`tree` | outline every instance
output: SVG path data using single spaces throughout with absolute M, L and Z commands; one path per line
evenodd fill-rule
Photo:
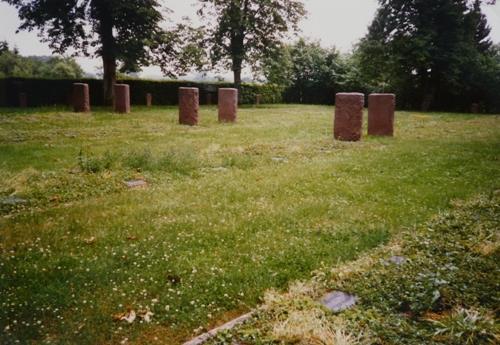
M 19 55 L 18 51 L 15 49 L 11 51 L 7 42 L 0 42 L 0 78 L 13 77 L 31 77 L 33 68 L 33 62 Z
M 53 51 L 60 54 L 70 51 L 76 54 L 99 56 L 103 61 L 104 97 L 105 101 L 110 104 L 113 98 L 113 85 L 116 81 L 117 67 L 119 66 L 121 72 L 137 72 L 143 66 L 160 61 L 166 75 L 174 73 L 166 63 L 171 62 L 175 54 L 179 53 L 173 45 L 182 42 L 183 37 L 180 33 L 172 32 L 166 32 L 159 27 L 163 17 L 158 1 L 152 0 L 3 0 L 17 8 L 22 22 L 20 30 L 30 30 L 38 29 L 45 42 L 48 42 Z M 182 70 L 186 66 L 182 63 L 173 66 L 174 69 Z M 182 61 L 188 61 L 185 57 Z
M 294 68 L 294 64 L 291 53 L 292 49 L 292 45 L 282 43 L 266 54 L 261 63 L 261 72 L 264 77 L 266 82 L 284 87 L 288 87 L 292 86 L 294 77 L 293 72 Z
M 5 52 L 9 50 L 9 45 L 7 41 L 0 41 L 0 54 Z
M 284 44 L 263 60 L 262 68 L 266 81 L 286 87 L 286 98 L 291 101 L 303 103 L 332 103 L 335 92 L 356 90 L 361 91 L 358 72 L 354 67 L 349 55 L 342 56 L 335 48 L 325 48 L 317 41 L 310 41 L 302 38 L 292 44 Z
M 78 79 L 83 77 L 84 73 L 82 69 L 78 64 L 73 58 L 53 57 L 33 57 L 28 57 L 35 62 L 32 74 L 35 77 L 43 78 L 66 79 Z
M 20 55 L 17 49 L 11 50 L 7 42 L 0 42 L 0 78 L 11 77 L 38 78 L 55 78 L 62 79 L 69 78 L 73 79 L 83 77 L 84 73 L 82 69 L 73 58 L 61 57 L 33 56 L 25 57 Z
M 411 107 L 419 106 L 422 110 L 446 107 L 454 102 L 463 103 L 465 100 L 464 96 L 471 85 L 466 76 L 473 72 L 471 66 L 477 68 L 482 58 L 491 49 L 491 42 L 488 38 L 490 31 L 485 18 L 481 11 L 481 1 L 455 0 L 379 0 L 380 7 L 367 35 L 361 42 L 356 53 L 359 59 L 360 67 L 365 75 L 370 77 L 373 89 L 387 88 L 398 91 L 408 102 Z
M 234 84 L 238 89 L 241 84 L 241 74 L 245 63 L 255 68 L 264 57 L 279 45 L 290 30 L 298 30 L 298 24 L 300 20 L 306 13 L 303 3 L 298 0 L 199 0 L 201 4 L 199 15 L 209 21 L 207 42 L 211 60 L 214 66 L 221 65 L 232 70 L 234 75 Z

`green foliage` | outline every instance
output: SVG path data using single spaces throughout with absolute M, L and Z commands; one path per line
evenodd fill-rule
M 37 0 L 28 1 L 12 0 L 3 0 L 18 9 L 22 23 L 19 30 L 28 30 L 39 29 L 52 49 L 59 53 L 64 53 L 70 48 L 84 54 L 89 54 L 91 47 L 96 49 L 97 55 L 106 57 L 111 56 L 122 62 L 122 67 L 128 71 L 135 71 L 138 64 L 146 63 L 150 58 L 148 48 L 152 47 L 160 30 L 158 24 L 162 20 L 162 16 L 158 9 L 159 5 L 155 0 L 114 1 L 83 1 L 77 3 L 73 1 L 61 1 L 49 2 Z M 109 37 L 110 33 L 113 37 Z
M 41 56 L 23 57 L 15 50 L 10 50 L 7 42 L 0 42 L 0 78 L 14 77 L 33 78 L 53 78 L 58 79 L 69 78 L 81 78 L 84 73 L 82 69 L 73 58 L 59 57 L 47 57 Z
M 0 52 L 0 78 L 10 77 L 14 76 L 19 77 L 32 77 L 33 65 L 33 61 L 29 59 L 23 57 L 18 54 L 16 50 L 12 51 L 8 49 L 8 45 L 4 41 L 6 49 L 5 49 Z
M 333 104 L 335 92 L 362 92 L 366 89 L 362 83 L 352 57 L 347 55 L 341 56 L 334 48 L 328 49 L 323 47 L 317 42 L 301 39 L 295 43 L 288 45 L 282 45 L 267 56 L 263 63 L 263 74 L 268 81 L 285 87 L 284 99 L 290 103 Z
M 482 309 L 466 309 L 459 307 L 449 315 L 440 320 L 430 320 L 436 330 L 434 336 L 444 343 L 451 345 L 469 345 L 494 344 L 500 341 L 500 325 L 496 322 L 495 317 L 490 311 Z
M 149 149 L 145 149 L 142 151 L 132 151 L 127 154 L 124 159 L 124 165 L 128 167 L 139 171 L 152 169 L 153 163 L 153 157 L 151 152 Z
M 492 86 L 497 94 L 500 90 L 500 85 L 496 79 L 500 66 L 491 62 L 491 42 L 489 38 L 490 30 L 481 9 L 481 1 L 425 0 L 404 1 L 400 0 L 380 1 L 380 7 L 366 37 L 361 40 L 356 53 L 360 69 L 366 82 L 372 91 L 390 91 L 398 94 L 399 104 L 406 108 L 453 110 L 470 110 L 473 103 L 478 104 L 484 112 L 496 110 L 495 99 L 490 90 Z
M 293 77 L 294 62 L 292 60 L 290 45 L 282 43 L 266 54 L 266 55 L 262 62 L 262 73 L 267 82 L 285 87 L 290 87 L 293 83 L 292 79 Z
M 160 332 L 162 342 L 174 345 L 188 339 L 196 328 L 209 326 L 258 305 L 266 289 L 284 289 L 290 281 L 309 279 L 313 270 L 355 259 L 367 251 L 449 207 L 450 200 L 497 188 L 500 175 L 498 168 L 499 130 L 496 117 L 453 114 L 421 114 L 398 112 L 396 138 L 368 138 L 360 144 L 332 142 L 332 107 L 274 105 L 239 109 L 237 125 L 218 124 L 216 107 L 201 106 L 200 127 L 179 126 L 177 107 L 136 108 L 130 115 L 115 115 L 98 107 L 90 114 L 76 114 L 63 108 L 2 109 L 0 116 L 0 196 L 19 195 L 28 202 L 19 209 L 0 209 L 0 304 L 9 306 L 0 310 L 0 344 L 16 343 L 97 344 L 120 342 L 127 337 L 130 342 L 154 343 Z M 366 313 L 362 325 L 378 324 L 379 329 L 405 336 L 411 333 L 414 320 L 399 314 Z M 113 321 L 114 314 L 149 307 L 154 314 L 151 323 Z M 478 237 L 483 225 L 458 231 L 452 226 L 440 240 L 446 243 L 448 234 L 470 235 L 470 243 L 494 242 L 488 231 Z M 141 172 L 126 165 L 128 156 L 152 152 Z M 80 147 L 87 161 L 97 160 L 100 172 L 89 173 L 77 168 Z M 146 189 L 128 189 L 122 181 L 140 178 L 148 181 Z M 464 258 L 471 274 L 490 267 Z M 495 273 L 492 269 L 486 275 L 469 280 L 476 288 Z M 252 344 L 254 336 L 247 336 L 242 343 Z M 438 330 L 426 323 L 430 335 Z M 106 152 L 110 152 L 110 164 L 105 163 Z M 393 279 L 389 283 L 398 288 L 400 282 Z M 441 230 L 433 226 L 437 236 Z
M 223 158 L 223 167 L 232 168 L 236 168 L 244 170 L 249 169 L 255 166 L 255 163 L 251 156 L 243 155 L 231 155 Z
M 30 57 L 39 63 L 35 63 L 34 70 L 30 77 L 41 78 L 66 79 L 73 79 L 82 78 L 84 74 L 83 70 L 73 58 L 49 57 L 50 58 L 40 57 Z
M 81 172 L 93 174 L 97 174 L 115 169 L 123 168 L 132 170 L 134 172 L 164 172 L 181 175 L 189 175 L 199 168 L 199 164 L 198 159 L 194 152 L 187 150 L 169 150 L 164 152 L 153 154 L 150 149 L 134 150 L 112 153 L 107 151 L 102 155 L 98 155 L 91 153 L 85 153 L 83 149 L 79 151 L 78 160 L 78 167 Z
M 235 84 L 238 88 L 241 83 L 241 72 L 244 65 L 257 67 L 260 61 L 271 51 L 277 47 L 290 30 L 297 30 L 299 22 L 306 13 L 302 1 L 297 0 L 200 0 L 201 6 L 199 13 L 207 22 L 208 33 L 207 42 L 211 60 L 214 66 L 222 66 L 230 69 L 234 72 Z
M 240 102 L 243 104 L 255 104 L 257 96 L 260 96 L 261 102 L 263 104 L 272 104 L 281 103 L 283 100 L 282 96 L 283 92 L 283 87 L 278 85 L 270 84 L 242 84 L 240 88 Z
M 335 330 L 346 330 L 352 334 L 361 334 L 364 340 L 360 344 L 453 345 L 484 345 L 497 344 L 500 340 L 500 325 L 498 321 L 497 308 L 500 295 L 498 291 L 498 261 L 500 257 L 499 240 L 500 212 L 499 207 L 500 195 L 497 191 L 474 198 L 467 202 L 456 201 L 451 211 L 443 212 L 427 223 L 417 225 L 415 229 L 404 231 L 402 238 L 398 236 L 393 244 L 375 251 L 353 263 L 333 268 L 324 268 L 316 272 L 313 282 L 294 284 L 287 294 L 273 295 L 258 312 L 254 319 L 223 337 L 236 342 L 246 340 L 248 344 L 277 343 L 285 339 L 277 338 L 273 330 L 278 321 L 286 324 L 296 310 L 300 310 L 303 315 L 309 315 L 320 307 L 315 300 L 326 291 L 337 290 L 349 292 L 358 295 L 359 301 L 352 309 L 322 317 Z M 403 255 L 406 261 L 399 265 L 389 261 L 390 255 Z M 311 328 L 319 333 L 322 323 L 317 323 Z M 257 334 L 256 339 L 248 340 L 245 334 Z M 208 344 L 225 344 L 217 338 Z M 296 337 L 296 343 L 305 343 L 304 338 Z
M 192 151 L 184 149 L 185 150 L 171 150 L 160 154 L 158 159 L 156 163 L 156 169 L 158 170 L 180 175 L 190 175 L 196 172 L 196 171 L 200 166 L 199 157 Z
M 171 76 L 186 70 L 186 66 L 197 59 L 197 50 L 193 49 L 193 42 L 189 39 L 191 31 L 184 25 L 179 25 L 169 31 L 163 30 L 160 25 L 164 18 L 157 0 L 116 0 L 96 1 L 92 0 L 78 1 L 67 0 L 61 1 L 25 0 L 2 0 L 18 8 L 21 21 L 20 30 L 38 30 L 55 53 L 63 54 L 70 48 L 85 56 L 92 55 L 103 59 L 104 98 L 109 105 L 113 97 L 113 85 L 116 79 L 117 64 L 121 72 L 138 72 L 142 66 L 147 66 L 154 62 L 158 62 L 166 74 Z
M 9 78 L 0 80 L 0 106 L 7 106 L 14 107 L 19 105 L 18 94 L 22 92 L 27 94 L 28 104 L 33 107 L 47 105 L 66 105 L 70 104 L 73 86 L 75 82 L 89 83 L 91 106 L 101 106 L 105 104 L 101 91 L 103 82 L 95 79 L 47 79 Z M 153 97 L 153 105 L 178 105 L 178 87 L 198 87 L 200 91 L 200 104 L 206 104 L 210 93 L 214 105 L 217 101 L 217 90 L 221 87 L 231 87 L 231 84 L 223 83 L 199 83 L 184 81 L 155 81 L 135 79 L 127 79 L 118 81 L 130 85 L 131 95 L 131 104 L 136 105 L 146 105 L 146 93 L 151 93 Z M 263 84 L 242 84 L 240 92 L 240 103 L 245 104 L 255 104 L 257 95 L 261 95 L 261 103 L 265 104 L 280 103 L 282 99 L 283 88 L 277 85 Z
M 498 280 L 496 276 L 499 256 L 498 243 L 498 230 L 500 223 L 498 206 L 499 194 L 483 196 L 468 203 L 459 203 L 453 212 L 444 213 L 416 232 L 406 234 L 403 243 L 402 255 L 408 258 L 408 262 L 400 267 L 382 262 L 366 272 L 343 283 L 343 288 L 348 288 L 358 293 L 363 302 L 362 310 L 354 313 L 353 321 L 363 315 L 361 320 L 370 316 L 365 311 L 374 312 L 382 316 L 370 321 L 375 334 L 389 344 L 398 344 L 404 339 L 406 344 L 434 343 L 439 344 L 492 344 L 498 341 L 498 324 L 495 325 L 491 311 L 498 305 Z M 381 315 L 388 315 L 390 320 L 399 314 L 406 314 L 405 327 L 393 325 Z
M 135 151 L 127 152 L 123 157 L 123 165 L 126 167 L 132 168 L 138 171 L 159 171 L 182 175 L 188 175 L 197 170 L 199 166 L 196 155 L 192 152 L 185 150 L 172 150 L 154 155 L 148 148 L 142 151 Z
M 96 157 L 91 154 L 85 152 L 81 149 L 78 156 L 78 165 L 81 171 L 87 173 L 99 173 L 105 170 L 109 170 L 113 164 L 114 158 L 109 152 L 106 152 L 103 157 Z

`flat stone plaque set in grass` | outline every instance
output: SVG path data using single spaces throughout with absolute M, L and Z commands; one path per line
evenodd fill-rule
M 334 129 L 334 138 L 341 141 L 360 141 L 362 137 L 363 113 L 365 101 L 365 95 L 360 93 L 337 93 L 336 98 Z M 394 119 L 396 99 L 395 94 L 371 94 L 368 98 L 368 135 L 377 136 L 394 136 Z M 196 126 L 199 122 L 199 88 L 181 87 L 179 91 L 179 123 L 183 125 Z M 233 123 L 237 121 L 238 101 L 238 90 L 231 88 L 219 88 L 218 93 L 218 116 L 219 122 L 228 123 Z M 89 89 L 88 84 L 74 83 L 73 103 L 75 112 L 90 112 Z M 118 113 L 130 113 L 130 87 L 126 84 L 114 84 L 114 90 L 115 96 L 114 111 Z M 149 92 L 146 96 L 146 102 L 149 107 L 152 103 L 152 96 Z

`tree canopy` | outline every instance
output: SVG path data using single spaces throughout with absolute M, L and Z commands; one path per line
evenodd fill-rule
M 302 38 L 292 44 L 282 44 L 264 59 L 262 65 L 262 72 L 267 82 L 279 85 L 285 88 L 285 99 L 292 102 L 309 103 L 333 103 L 335 92 L 348 91 L 364 91 L 365 87 L 361 82 L 357 65 L 352 56 L 348 54 L 340 54 L 337 49 L 322 47 L 319 41 L 313 41 Z
M 481 1 L 455 0 L 379 0 L 380 7 L 366 37 L 360 42 L 357 53 L 364 78 L 376 90 L 386 89 L 397 90 L 403 100 L 407 102 L 406 106 L 425 110 L 445 108 L 448 104 L 456 104 L 465 107 L 467 103 L 481 103 L 488 92 L 483 86 L 489 74 L 492 42 L 489 38 L 490 30 L 485 17 L 481 10 Z
M 270 52 L 277 47 L 290 31 L 298 29 L 298 23 L 306 12 L 302 1 L 296 0 L 199 0 L 201 4 L 199 15 L 208 20 L 206 44 L 209 50 L 212 64 L 226 67 L 234 72 L 234 83 L 238 88 L 241 83 L 241 73 L 245 64 L 255 68 L 262 59 Z
M 189 59 L 184 56 L 177 56 L 185 51 L 175 45 L 189 45 L 189 40 L 176 30 L 166 31 L 161 28 L 160 24 L 165 14 L 161 11 L 159 2 L 155 0 L 80 0 L 2 0 L 18 8 L 19 17 L 22 21 L 20 30 L 39 30 L 41 36 L 49 45 L 55 53 L 61 53 L 70 52 L 76 54 L 99 56 L 103 62 L 104 96 L 109 104 L 113 97 L 113 85 L 116 80 L 117 66 L 121 72 L 137 72 L 142 67 L 155 63 L 159 64 L 167 75 L 173 75 L 184 72 Z M 190 53 L 194 51 L 187 49 Z
M 84 73 L 82 69 L 73 58 L 65 57 L 59 57 L 33 56 L 27 57 L 21 56 L 16 49 L 11 50 L 7 42 L 0 42 L 0 77 L 16 77 L 35 78 L 73 79 L 83 77 Z

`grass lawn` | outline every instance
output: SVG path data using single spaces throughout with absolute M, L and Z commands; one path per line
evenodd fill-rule
M 218 125 L 215 107 L 201 107 L 201 126 L 190 128 L 177 125 L 177 108 L 134 108 L 131 115 L 115 115 L 99 109 L 89 115 L 73 114 L 62 109 L 0 110 L 0 292 L 0 343 L 113 344 L 123 342 L 135 344 L 179 344 L 204 327 L 214 326 L 254 307 L 268 288 L 285 289 L 290 281 L 309 278 L 312 271 L 356 258 L 405 229 L 410 229 L 451 205 L 449 201 L 500 188 L 500 116 L 397 112 L 396 138 L 365 138 L 361 143 L 341 143 L 332 140 L 333 107 L 282 105 L 240 109 L 238 125 Z M 137 318 L 135 322 L 115 321 L 112 317 L 130 310 L 155 313 L 149 323 Z M 128 190 L 122 181 L 144 178 L 149 184 L 147 189 Z M 14 194 L 28 202 L 14 206 L 5 201 Z
M 228 345 L 232 344 L 261 345 L 265 344 L 328 345 L 485 345 L 500 344 L 500 322 L 498 310 L 500 295 L 499 263 L 500 259 L 500 189 L 492 193 L 485 193 L 465 201 L 454 201 L 452 209 L 443 212 L 407 231 L 403 231 L 393 237 L 389 244 L 379 247 L 356 260 L 316 271 L 311 279 L 292 283 L 286 292 L 269 290 L 265 293 L 264 302 L 245 323 L 229 331 L 220 332 L 206 345 Z M 349 309 L 333 313 L 319 302 L 330 291 L 344 291 L 356 296 L 356 304 Z

